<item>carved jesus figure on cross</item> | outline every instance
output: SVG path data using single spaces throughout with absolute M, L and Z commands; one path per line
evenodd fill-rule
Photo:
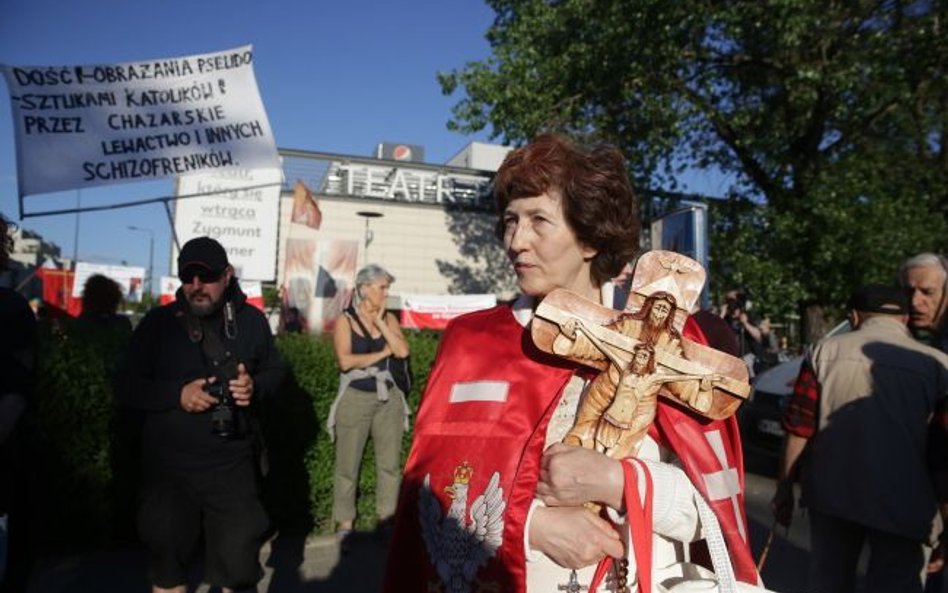
M 654 252 L 643 257 L 645 264 L 633 280 L 634 298 L 641 306 L 637 311 L 617 313 L 564 290 L 551 292 L 537 308 L 533 331 L 534 341 L 541 349 L 602 370 L 588 389 L 578 409 L 573 427 L 563 439 L 565 443 L 596 449 L 616 458 L 634 455 L 654 418 L 659 395 L 686 406 L 696 413 L 712 418 L 724 418 L 732 414 L 749 391 L 745 366 L 739 359 L 682 338 L 680 331 L 690 307 L 699 293 L 704 281 L 703 269 L 690 259 L 670 252 Z
M 567 444 L 592 448 L 617 459 L 636 454 L 640 444 L 655 417 L 659 390 L 666 388 L 699 411 L 706 411 L 710 406 L 712 385 L 721 380 L 721 375 L 709 373 L 701 375 L 669 372 L 656 369 L 654 345 L 642 341 L 634 347 L 632 359 L 627 365 L 605 344 L 589 331 L 583 321 L 572 317 L 561 327 L 565 337 L 577 336 L 577 330 L 583 332 L 588 340 L 613 363 L 607 370 L 599 374 L 590 387 L 576 417 L 573 427 L 562 441 Z M 682 384 L 690 384 L 683 389 Z

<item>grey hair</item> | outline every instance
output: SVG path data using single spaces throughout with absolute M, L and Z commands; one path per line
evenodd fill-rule
M 946 282 L 948 282 L 948 262 L 944 257 L 934 253 L 929 252 L 925 252 L 909 258 L 903 262 L 899 269 L 899 279 L 901 284 L 905 285 L 906 274 L 909 269 L 919 267 L 935 267 L 941 270 Z
M 395 279 L 387 270 L 376 264 L 368 264 L 357 272 L 355 280 L 355 289 L 353 298 L 354 304 L 358 304 L 362 297 L 360 287 L 374 282 L 380 279 L 384 279 L 390 283 L 394 283 Z

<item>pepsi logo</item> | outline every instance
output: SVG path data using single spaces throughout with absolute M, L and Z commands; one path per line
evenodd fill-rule
M 400 161 L 406 161 L 412 159 L 412 152 L 410 147 L 403 145 L 398 145 L 394 147 L 392 154 L 392 159 Z

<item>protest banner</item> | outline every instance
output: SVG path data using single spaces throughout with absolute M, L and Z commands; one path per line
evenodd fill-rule
M 141 302 L 143 282 L 145 276 L 145 268 L 138 266 L 130 266 L 99 264 L 84 262 L 77 262 L 71 297 L 80 298 L 86 282 L 90 276 L 97 274 L 105 276 L 116 282 L 122 290 L 123 298 L 128 302 Z
M 110 65 L 48 66 L 2 66 L 11 97 L 17 155 L 19 196 L 186 175 L 226 168 L 258 169 L 279 167 L 275 141 L 255 82 L 251 45 L 209 54 Z
M 185 176 L 178 180 L 176 194 L 180 196 L 215 192 L 207 196 L 176 201 L 175 206 L 175 232 L 178 240 L 182 245 L 194 237 L 208 236 L 219 241 L 227 252 L 229 261 L 243 280 L 274 281 L 277 255 L 279 203 L 283 170 L 278 169 L 222 170 L 206 174 Z M 177 273 L 176 265 L 172 272 Z
M 438 295 L 406 294 L 402 296 L 401 313 L 401 324 L 403 328 L 420 329 L 445 329 L 450 320 L 463 314 L 496 306 L 496 296 L 492 294 L 454 295 Z

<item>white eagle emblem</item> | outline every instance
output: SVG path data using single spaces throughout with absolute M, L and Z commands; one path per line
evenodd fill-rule
M 506 503 L 503 497 L 503 490 L 499 485 L 499 472 L 494 472 L 482 494 L 475 499 L 470 509 L 470 523 L 465 519 L 469 485 L 474 468 L 466 461 L 455 468 L 453 483 L 444 489 L 453 501 L 442 519 L 442 506 L 430 488 L 430 474 L 426 475 L 423 486 L 419 490 L 419 511 L 423 537 L 430 559 L 445 587 L 445 593 L 469 593 L 476 572 L 490 558 L 494 556 L 502 541 L 503 519 Z

